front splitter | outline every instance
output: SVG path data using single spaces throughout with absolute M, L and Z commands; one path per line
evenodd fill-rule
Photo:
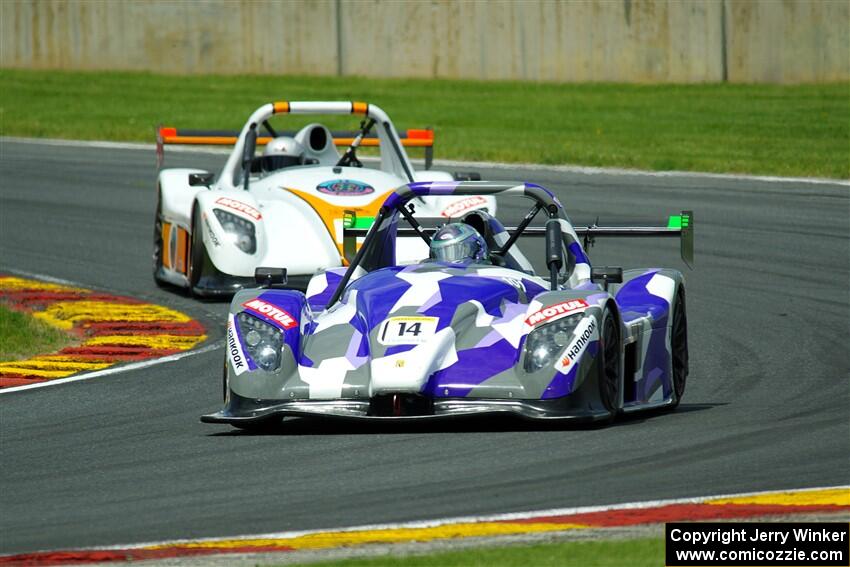
M 571 407 L 567 400 L 510 400 L 488 399 L 446 399 L 433 401 L 433 413 L 410 415 L 377 415 L 370 413 L 371 403 L 367 400 L 302 400 L 271 403 L 258 400 L 253 404 L 245 398 L 234 400 L 232 393 L 231 403 L 221 411 L 201 416 L 201 422 L 228 424 L 239 426 L 269 422 L 286 417 L 317 417 L 365 421 L 424 421 L 481 416 L 504 416 L 509 415 L 536 421 L 555 421 L 590 422 L 609 418 L 608 412 L 595 412 Z

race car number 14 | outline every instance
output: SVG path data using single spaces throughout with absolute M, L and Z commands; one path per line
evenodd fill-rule
M 380 344 L 389 346 L 394 345 L 423 344 L 435 333 L 439 318 L 433 317 L 413 316 L 390 317 L 382 323 L 378 332 L 378 340 Z

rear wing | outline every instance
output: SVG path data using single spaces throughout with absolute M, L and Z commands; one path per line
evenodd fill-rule
M 671 215 L 666 226 L 601 226 L 596 223 L 586 227 L 573 227 L 577 235 L 583 237 L 583 246 L 586 251 L 594 244 L 596 237 L 678 237 L 680 241 L 680 254 L 682 259 L 689 268 L 693 269 L 694 261 L 694 219 L 692 211 L 682 211 L 680 215 Z M 372 219 L 362 219 L 355 217 L 352 212 L 346 211 L 346 216 L 344 220 L 344 234 L 352 236 L 365 236 Z M 522 229 L 522 236 L 546 236 L 546 227 L 536 226 Z M 406 237 L 421 236 L 420 232 L 412 228 L 404 227 L 399 227 L 396 235 Z M 437 231 L 437 227 L 426 227 L 420 226 L 420 230 L 430 236 Z M 417 219 L 424 224 L 433 221 L 440 224 L 446 223 L 447 218 L 439 219 Z M 506 232 L 515 233 L 519 227 L 505 227 Z
M 164 146 L 169 144 L 176 145 L 201 145 L 230 146 L 235 144 L 239 135 L 239 131 L 180 129 L 168 126 L 158 126 L 156 130 L 157 152 L 158 166 L 161 167 L 164 161 Z M 434 131 L 429 127 L 424 129 L 409 129 L 398 133 L 402 146 L 407 147 L 424 148 L 425 169 L 430 169 L 433 163 Z M 334 145 L 340 147 L 349 147 L 360 132 L 355 131 L 332 131 Z M 376 134 L 370 133 L 361 140 L 360 147 L 379 147 L 379 140 Z M 264 145 L 273 139 L 271 136 L 257 136 L 257 145 Z M 297 132 L 293 130 L 275 132 L 280 136 L 294 136 Z
M 678 237 L 680 241 L 680 255 L 685 264 L 692 269 L 694 264 L 694 219 L 692 211 L 682 211 L 680 215 L 671 215 L 666 226 L 601 226 L 596 223 L 586 227 L 573 227 L 577 235 L 583 238 L 583 248 L 587 250 L 594 245 L 596 237 Z M 536 236 L 545 236 L 546 227 L 528 227 L 522 233 L 523 235 Z M 507 232 L 515 232 L 516 227 L 506 227 Z
M 689 268 L 693 269 L 694 259 L 694 222 L 693 211 L 682 211 L 680 215 L 671 215 L 668 219 L 667 226 L 618 226 L 606 227 L 595 224 L 585 227 L 574 227 L 576 234 L 583 237 L 583 246 L 586 250 L 593 245 L 596 237 L 678 237 L 680 241 L 680 254 L 682 259 Z M 541 234 L 545 232 L 545 228 L 540 228 Z

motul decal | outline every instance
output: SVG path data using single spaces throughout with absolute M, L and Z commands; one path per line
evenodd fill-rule
M 243 351 L 235 329 L 235 321 L 233 315 L 229 314 L 227 327 L 226 346 L 227 354 L 232 366 L 234 372 L 237 376 L 249 369 L 246 357 Z
M 257 220 L 262 218 L 260 211 L 244 203 L 227 197 L 220 197 L 214 202 L 216 203 L 243 213 Z
M 297 322 L 290 313 L 258 298 L 246 302 L 242 304 L 245 309 L 254 313 L 261 315 L 283 329 L 287 330 L 297 326 Z
M 574 364 L 585 350 L 587 346 L 596 335 L 596 321 L 593 317 L 583 319 L 574 332 L 573 336 L 575 337 L 562 354 L 554 366 L 557 371 L 563 374 L 567 374 Z
M 564 316 L 584 311 L 589 306 L 587 302 L 582 299 L 574 299 L 546 307 L 530 315 L 525 321 L 526 325 L 533 326 L 542 323 L 552 321 L 560 318 Z
M 456 216 L 466 211 L 477 208 L 487 204 L 487 200 L 483 197 L 479 196 L 472 196 L 454 202 L 447 206 L 441 213 L 442 216 L 449 218 Z

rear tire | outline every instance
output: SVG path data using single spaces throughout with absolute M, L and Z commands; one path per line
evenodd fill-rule
M 684 394 L 689 370 L 689 361 L 687 331 L 687 320 L 684 288 L 679 286 L 673 308 L 670 340 L 671 352 L 672 387 L 672 402 L 671 409 L 675 409 L 679 404 Z
M 609 414 L 603 421 L 611 423 L 618 414 L 621 388 L 620 371 L 620 329 L 616 318 L 607 307 L 603 312 L 600 328 L 599 359 L 599 396 L 602 404 Z

